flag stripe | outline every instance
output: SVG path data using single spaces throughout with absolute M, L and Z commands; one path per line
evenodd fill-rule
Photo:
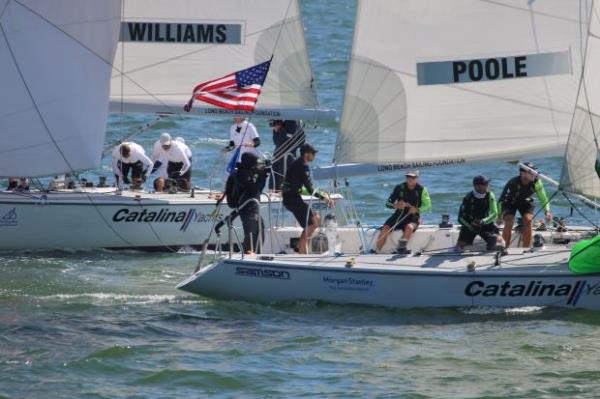
M 268 61 L 249 68 L 226 75 L 222 77 L 198 84 L 194 89 L 191 99 L 184 108 L 186 111 L 190 111 L 194 100 L 202 101 L 218 107 L 233 110 L 253 111 L 259 96 L 270 67 L 270 61 Z

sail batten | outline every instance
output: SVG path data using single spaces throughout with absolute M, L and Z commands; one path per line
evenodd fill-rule
M 565 147 L 577 97 L 581 68 L 581 30 L 587 27 L 579 19 L 580 11 L 590 12 L 589 1 L 566 2 L 557 0 L 524 3 L 516 0 L 495 1 L 459 0 L 451 2 L 436 0 L 359 0 L 351 59 L 340 130 L 334 159 L 334 163 L 359 163 L 382 164 L 428 160 L 438 162 L 462 159 L 467 161 L 507 155 L 517 158 L 525 152 Z

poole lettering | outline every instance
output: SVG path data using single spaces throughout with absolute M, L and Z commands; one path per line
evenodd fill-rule
M 516 78 L 527 77 L 527 56 L 517 56 L 513 57 L 509 57 L 454 61 L 452 64 L 454 83 L 458 83 L 467 81 L 471 81 L 475 82 L 483 80 L 509 79 Z

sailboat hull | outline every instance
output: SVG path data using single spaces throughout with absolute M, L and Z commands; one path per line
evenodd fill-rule
M 357 304 L 404 308 L 493 306 L 504 307 L 549 306 L 595 309 L 600 309 L 600 275 L 573 275 L 567 268 L 568 250 L 557 252 L 551 250 L 528 254 L 514 251 L 501 259 L 506 265 L 495 266 L 495 255 L 454 256 L 449 255 L 410 257 L 363 255 L 354 259 L 355 265 L 350 268 L 345 265 L 352 260 L 347 257 L 275 257 L 272 261 L 258 258 L 241 258 L 223 259 L 204 268 L 179 285 L 179 289 L 207 297 L 264 303 L 296 301 L 320 301 L 339 304 Z M 470 262 L 475 266 L 474 272 L 467 269 Z

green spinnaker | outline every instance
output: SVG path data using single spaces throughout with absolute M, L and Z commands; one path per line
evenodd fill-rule
M 570 271 L 576 274 L 591 273 L 600 273 L 600 234 L 594 238 L 576 243 L 572 248 L 569 261 L 569 267 Z

